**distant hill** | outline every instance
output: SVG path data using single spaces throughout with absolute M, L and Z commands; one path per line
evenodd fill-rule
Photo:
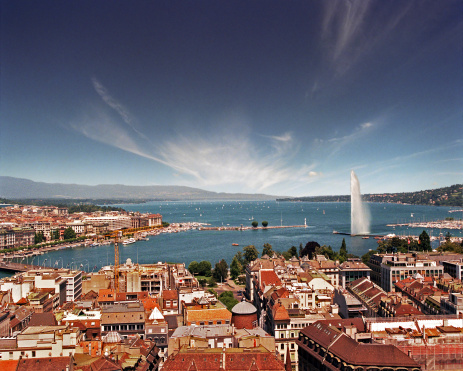
M 451 206 L 463 206 L 462 190 L 463 186 L 461 183 L 448 187 L 414 192 L 400 193 L 366 194 L 362 195 L 363 200 L 367 202 L 375 202 L 398 203 L 420 205 Z M 322 196 L 308 197 L 286 198 L 279 198 L 278 201 L 294 201 L 317 202 L 350 202 L 350 195 L 342 195 L 338 196 Z
M 0 176 L 0 197 L 8 200 L 43 199 L 82 199 L 105 200 L 116 200 L 120 202 L 128 201 L 140 201 L 167 200 L 171 201 L 178 200 L 275 200 L 276 196 L 261 194 L 222 193 L 212 192 L 196 188 L 181 186 L 131 186 L 115 184 L 106 184 L 93 186 L 74 184 L 52 183 L 37 182 L 26 179 L 4 176 Z

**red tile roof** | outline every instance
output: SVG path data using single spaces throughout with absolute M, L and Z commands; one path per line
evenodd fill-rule
M 261 287 L 270 285 L 279 286 L 281 285 L 281 281 L 273 270 L 261 270 L 260 273 L 260 279 Z
M 17 371 L 65 371 L 69 369 L 70 363 L 70 357 L 52 357 L 48 358 L 39 358 L 23 359 L 19 360 L 18 364 Z
M 392 345 L 376 344 L 367 344 L 359 343 L 345 334 L 333 327 L 328 326 L 320 321 L 301 330 L 301 333 L 313 340 L 342 360 L 353 365 L 364 366 L 389 367 L 413 367 L 420 368 L 419 364 L 417 363 L 396 347 Z M 305 345 L 297 341 L 299 346 L 304 349 Z
M 5 371 L 16 371 L 17 366 L 19 361 L 17 360 L 0 360 L 0 370 Z
M 164 300 L 177 300 L 178 298 L 178 292 L 175 290 L 165 290 L 162 292 L 162 296 Z

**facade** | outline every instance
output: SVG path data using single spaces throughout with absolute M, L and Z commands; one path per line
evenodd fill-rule
M 451 276 L 455 278 L 460 280 L 462 279 L 463 263 L 460 259 L 456 261 L 443 261 L 442 264 L 444 268 L 444 273 L 448 273 Z
M 8 249 L 17 248 L 23 246 L 29 246 L 34 245 L 35 231 L 33 228 L 27 227 L 15 227 L 11 228 L 4 228 L 0 229 L 0 249 Z
M 108 225 L 108 230 L 112 231 L 127 228 L 131 228 L 132 224 L 132 221 L 130 217 L 126 216 L 93 216 L 89 217 L 83 218 L 83 222 L 94 223 L 103 223 Z
M 463 314 L 463 294 L 461 293 L 451 293 L 447 296 L 441 296 L 441 301 L 440 305 L 441 313 L 444 314 L 456 314 L 458 315 Z
M 75 353 L 75 348 L 81 338 L 81 334 L 79 328 L 70 328 L 62 325 L 60 326 L 30 326 L 25 329 L 15 337 L 9 338 L 4 338 L 0 339 L 0 359 L 5 360 L 17 360 L 23 358 L 38 358 L 61 357 L 61 356 L 68 357 Z
M 106 335 L 110 332 L 115 331 L 119 333 L 124 338 L 130 335 L 138 335 L 143 338 L 145 335 L 145 311 L 142 303 L 138 302 L 131 303 L 123 303 L 103 306 L 101 313 L 101 332 L 102 336 Z
M 339 276 L 340 284 L 344 289 L 350 283 L 364 277 L 370 279 L 371 270 L 369 267 L 359 260 L 353 260 L 349 259 L 349 260 L 343 263 L 339 267 Z
M 421 259 L 411 254 L 402 254 L 395 254 L 381 264 L 381 286 L 386 292 L 394 291 L 395 283 L 401 281 L 407 277 L 412 276 L 418 273 L 424 278 L 427 277 L 437 277 L 443 274 L 444 272 L 443 266 L 434 260 L 425 259 Z

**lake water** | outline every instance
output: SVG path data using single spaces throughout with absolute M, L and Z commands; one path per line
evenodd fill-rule
M 202 231 L 194 230 L 178 233 L 150 236 L 149 241 L 142 241 L 129 245 L 119 247 L 121 263 L 130 258 L 137 263 L 170 262 L 184 262 L 187 266 L 192 261 L 209 260 L 213 266 L 221 259 L 225 259 L 230 265 L 233 256 L 245 246 L 254 245 L 261 253 L 264 243 L 270 243 L 275 251 L 286 251 L 292 246 L 304 245 L 310 241 L 315 241 L 322 245 L 331 245 L 334 251 L 338 251 L 345 237 L 348 252 L 360 256 L 377 246 L 377 240 L 333 234 L 333 230 L 341 232 L 350 232 L 350 203 L 324 203 L 260 201 L 214 202 L 152 202 L 144 204 L 127 204 L 117 205 L 129 211 L 160 213 L 166 222 L 196 222 L 207 223 L 213 226 L 250 226 L 253 219 L 260 223 L 264 220 L 268 221 L 269 226 L 284 225 L 303 225 L 306 219 L 307 228 L 298 228 L 234 231 Z M 451 216 L 457 219 L 462 217 L 462 213 L 448 213 L 455 208 L 373 203 L 369 203 L 371 218 L 371 233 L 383 235 L 391 233 L 398 235 L 419 235 L 424 229 L 400 228 L 387 227 L 386 224 L 414 221 L 430 221 L 441 220 Z M 64 249 L 35 257 L 33 264 L 56 267 L 81 267 L 85 270 L 97 270 L 105 265 L 114 264 L 114 245 L 95 247 Z M 437 236 L 441 233 L 446 234 L 447 230 L 430 230 L 426 232 L 432 236 Z M 450 230 L 451 236 L 462 236 L 462 231 Z M 235 242 L 240 246 L 231 246 Z M 32 259 L 26 262 L 31 263 Z

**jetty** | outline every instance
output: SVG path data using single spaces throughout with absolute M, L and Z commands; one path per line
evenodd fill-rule
M 209 227 L 204 227 L 198 228 L 198 230 L 205 231 L 212 231 L 210 230 L 219 231 L 235 231 L 256 230 L 280 229 L 287 228 L 307 228 L 307 225 L 298 225 L 282 226 L 278 226 L 256 227 L 252 227 L 246 226 L 240 225 L 242 226 L 231 226 Z
M 9 261 L 0 261 L 0 270 L 2 271 L 15 272 L 13 273 L 22 272 L 26 272 L 30 270 L 41 269 L 42 269 L 42 267 L 34 265 L 18 263 L 13 262 Z

